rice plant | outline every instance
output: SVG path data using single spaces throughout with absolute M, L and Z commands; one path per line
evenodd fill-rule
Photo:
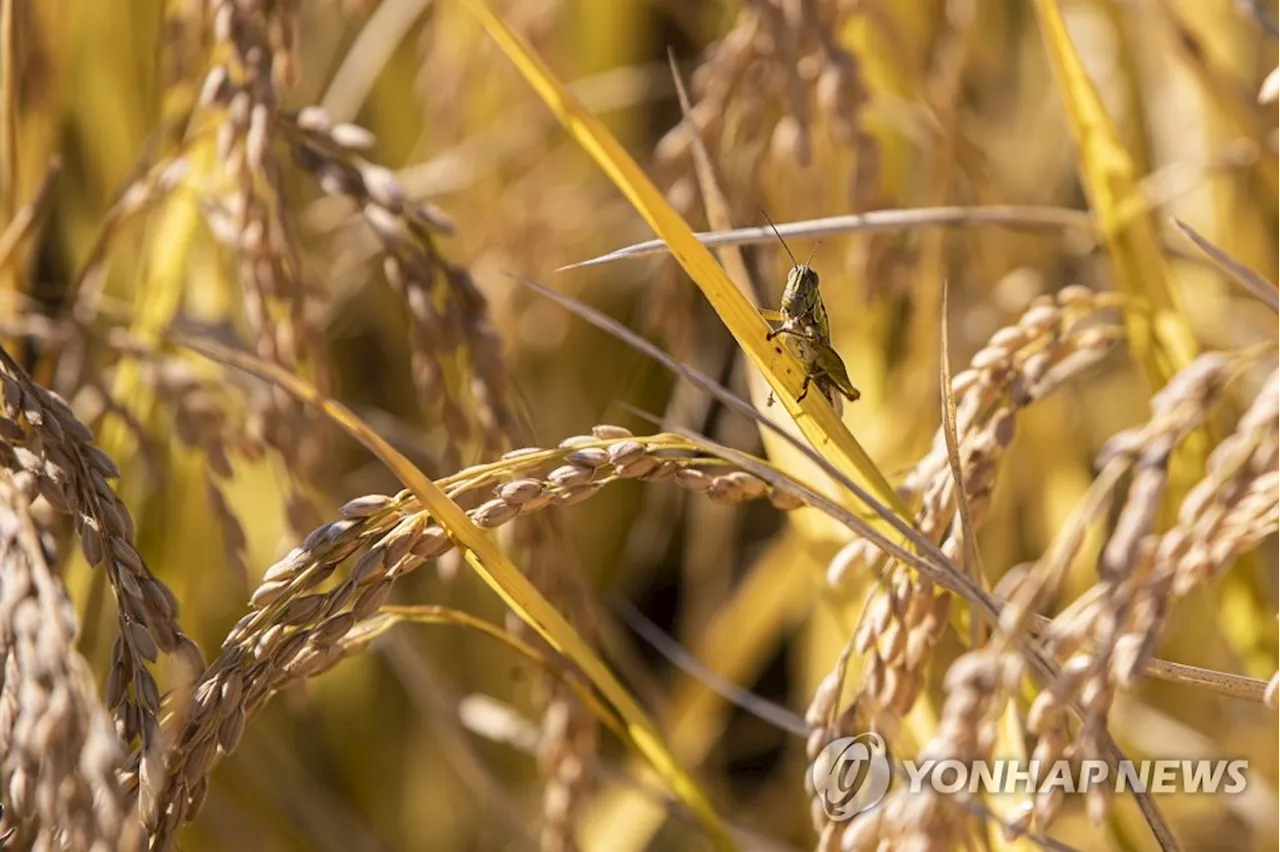
M 129 4 L 2 0 L 0 16 L 0 847 L 43 850 L 402 849 L 678 850 L 1262 849 L 1277 841 L 1277 531 L 1280 521 L 1280 373 L 1277 352 L 1277 17 L 1274 2 L 1061 0 L 767 0 L 698 4 L 644 0 L 142 0 Z M 1024 785 L 945 784 L 944 764 L 961 776 L 997 762 L 1032 768 Z M 822 276 L 799 293 L 796 257 Z M 1151 764 L 1157 775 L 1117 784 L 1127 768 Z

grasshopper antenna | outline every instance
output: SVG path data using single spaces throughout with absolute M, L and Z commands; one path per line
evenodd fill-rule
M 808 267 L 813 256 L 816 251 L 816 248 L 820 246 L 821 242 L 820 240 L 815 242 L 811 249 L 809 255 L 807 256 L 805 266 Z
M 784 247 L 794 266 L 799 266 L 789 247 L 781 236 L 776 227 L 766 212 L 761 207 L 761 212 L 764 217 Z

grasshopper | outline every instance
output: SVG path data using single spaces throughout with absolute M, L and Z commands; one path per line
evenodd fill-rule
M 792 262 L 779 311 L 761 311 L 766 319 L 781 323 L 767 334 L 767 340 L 782 337 L 785 346 L 805 368 L 806 373 L 798 400 L 804 399 L 813 383 L 833 406 L 838 406 L 835 394 L 839 393 L 851 402 L 859 400 L 860 391 L 852 385 L 843 361 L 831 345 L 828 316 L 820 292 L 819 275 L 809 266 L 813 251 L 803 264 L 799 264 L 768 215 L 764 214 Z M 774 402 L 771 393 L 767 404 Z

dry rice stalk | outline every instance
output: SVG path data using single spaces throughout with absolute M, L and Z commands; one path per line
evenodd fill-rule
M 411 325 L 412 373 L 424 410 L 442 422 L 451 444 L 441 461 L 443 469 L 457 468 L 460 447 L 478 431 L 480 447 L 491 456 L 528 433 L 511 385 L 498 338 L 489 321 L 486 301 L 465 268 L 447 261 L 436 249 L 433 235 L 451 233 L 452 225 L 441 212 L 426 204 L 409 202 L 392 172 L 363 158 L 376 140 L 366 131 L 352 124 L 333 124 L 321 108 L 309 106 L 288 124 L 297 164 L 315 175 L 325 193 L 351 199 L 361 210 L 382 249 L 384 274 L 408 305 Z
M 880 141 L 862 122 L 862 110 L 870 97 L 858 56 L 847 48 L 840 35 L 864 12 L 858 4 L 831 0 L 764 0 L 744 5 L 728 35 L 711 46 L 692 80 L 698 100 L 691 117 L 703 139 L 719 140 L 717 161 L 723 165 L 731 185 L 754 186 L 765 158 L 806 168 L 819 157 L 827 167 L 843 168 L 842 158 L 814 152 L 816 138 L 844 148 L 852 158 L 846 204 L 851 212 L 902 206 L 888 197 L 882 184 L 882 153 Z M 853 250 L 866 279 L 880 292 L 891 289 L 902 257 L 901 234 L 874 233 Z M 665 162 L 686 161 L 691 139 L 690 128 L 682 122 L 657 145 L 657 158 Z M 672 188 L 673 201 L 688 215 L 694 194 L 692 178 L 683 174 Z
M 969 368 L 955 375 L 952 383 L 956 402 L 956 429 L 961 459 L 966 473 L 965 492 L 976 521 L 986 514 L 998 464 L 1013 438 L 1017 413 L 1101 359 L 1121 334 L 1118 325 L 1097 323 L 1103 312 L 1113 305 L 1112 297 L 1072 285 L 1060 291 L 1056 297 L 1037 297 L 1016 324 L 996 331 L 987 345 L 973 356 Z M 940 428 L 935 434 L 930 452 L 912 469 L 897 490 L 906 503 L 921 505 L 915 520 L 919 531 L 940 546 L 949 558 L 958 558 L 964 544 L 955 523 L 954 481 L 950 474 L 945 435 Z M 869 542 L 855 540 L 828 573 L 828 582 L 836 588 L 872 565 L 880 554 Z
M 541 735 L 537 751 L 539 766 L 546 781 L 543 797 L 543 822 L 539 845 L 543 852 L 567 852 L 578 848 L 576 837 L 577 816 L 587 793 L 596 755 L 597 719 L 574 693 L 575 684 L 559 677 L 546 677 L 540 682 L 543 711 Z M 547 598 L 557 603 L 578 632 L 591 642 L 597 633 L 589 595 L 577 567 L 567 563 L 568 554 L 556 516 L 540 515 L 519 517 L 509 528 L 511 545 L 525 555 L 526 572 Z M 627 429 L 610 425 L 596 425 L 591 436 L 576 436 L 561 443 L 567 447 L 616 440 L 621 450 L 606 450 L 615 470 L 633 453 L 634 437 Z M 508 629 L 535 647 L 551 652 L 526 624 L 508 612 Z M 599 457 L 574 453 L 569 456 L 595 471 Z
M 1196 585 L 1216 578 L 1240 554 L 1252 550 L 1266 536 L 1277 531 L 1278 454 L 1278 418 L 1280 414 L 1280 373 L 1273 372 L 1233 433 L 1221 442 L 1208 456 L 1205 477 L 1190 490 L 1179 509 L 1179 525 L 1162 536 L 1157 546 L 1155 581 L 1170 584 L 1175 599 L 1184 596 Z M 1166 597 L 1158 591 L 1157 601 Z
M 162 653 L 173 655 L 191 672 L 203 670 L 203 658 L 197 646 L 182 631 L 177 622 L 177 602 L 170 590 L 150 573 L 133 544 L 134 530 L 130 513 L 107 482 L 119 474 L 115 464 L 92 443 L 92 434 L 60 399 L 31 380 L 6 352 L 0 349 L 0 385 L 3 389 L 4 410 L 1 422 L 0 464 L 12 470 L 16 487 L 29 498 L 42 495 L 54 508 L 72 515 L 86 561 L 92 566 L 103 566 L 116 599 L 120 632 L 113 645 L 106 689 L 106 706 L 116 713 L 117 734 L 126 745 L 138 738 L 141 752 L 152 753 L 159 747 L 157 716 L 160 705 L 159 687 L 147 668 Z M 148 776 L 141 788 L 150 797 L 155 778 Z
M 20 491 L 10 470 L 0 470 L 0 661 L 0 785 L 9 816 L 19 827 L 16 844 L 26 848 L 89 850 L 100 852 L 136 847 L 139 824 L 128 818 L 133 808 L 117 778 L 124 756 L 109 717 L 98 697 L 88 665 L 74 648 L 76 628 L 74 610 L 60 579 L 50 568 L 43 539 L 33 522 L 27 497 Z
M 214 763 L 237 746 L 246 723 L 273 693 L 292 681 L 317 675 L 336 664 L 345 654 L 338 641 L 359 624 L 377 614 L 398 578 L 454 549 L 454 543 L 406 491 L 396 496 L 370 495 L 350 501 L 341 509 L 342 518 L 313 530 L 300 545 L 267 570 L 251 598 L 252 608 L 228 634 L 219 656 L 201 675 L 182 714 L 172 716 L 174 746 L 167 755 L 167 782 L 158 801 L 160 820 L 152 837 L 152 849 L 168 849 L 179 825 L 194 818 L 200 809 Z M 508 453 L 501 462 L 473 466 L 439 482 L 453 499 L 472 507 L 467 514 L 481 527 L 496 528 L 552 505 L 570 505 L 596 494 L 608 483 L 628 479 L 651 481 L 672 479 L 684 487 L 732 503 L 768 496 L 778 508 L 798 508 L 800 500 L 739 470 L 713 474 L 695 467 L 719 463 L 703 458 L 669 458 L 659 454 L 674 443 L 630 437 L 617 427 L 597 427 L 598 435 L 569 438 L 555 451 L 527 448 Z M 577 718 L 571 705 L 557 696 L 544 726 L 543 759 L 556 768 L 547 792 L 549 817 L 547 848 L 571 848 L 571 815 L 588 767 L 584 758 L 594 747 L 594 727 Z M 318 590 L 346 560 L 355 558 L 344 578 L 322 591 Z M 543 475 L 537 471 L 556 461 L 564 462 Z
M 276 91 L 290 88 L 295 83 L 298 71 L 297 67 L 296 42 L 298 7 L 298 0 L 204 0 L 207 15 L 213 22 L 215 37 L 220 44 L 225 45 L 237 38 L 244 38 L 244 34 L 235 34 L 237 30 L 252 31 L 252 48 L 261 50 L 263 55 L 252 60 L 268 73 L 260 78 L 260 83 Z M 238 52 L 241 45 L 234 45 Z
M 306 376 L 314 371 L 316 333 L 307 320 L 308 291 L 304 280 L 296 226 L 285 196 L 283 170 L 274 149 L 280 119 L 274 59 L 287 53 L 272 42 L 292 27 L 277 18 L 293 4 L 277 4 L 270 14 L 256 2 L 212 1 L 210 9 L 216 43 L 227 50 L 227 61 L 214 65 L 205 78 L 200 100 L 204 107 L 225 112 L 217 133 L 217 153 L 226 185 L 217 202 L 206 203 L 206 217 L 214 235 L 236 255 L 243 289 L 245 312 L 260 357 Z M 315 438 L 322 434 L 305 407 L 279 389 L 258 384 L 259 397 L 255 402 L 265 442 L 279 452 L 293 487 L 287 514 L 295 530 L 310 529 L 318 520 L 295 480 L 312 481 L 322 451 Z
M 970 605 L 970 612 L 994 626 L 999 624 L 1004 603 L 996 599 L 940 552 L 938 548 L 851 482 L 840 480 L 886 520 L 919 551 L 913 553 L 874 528 L 864 519 L 840 507 L 832 501 L 747 454 L 681 429 L 679 433 L 702 449 L 736 466 L 769 484 L 799 491 L 802 500 L 874 542 L 887 553 L 914 568 L 934 583 L 964 598 Z M 1013 643 L 1028 671 L 1040 684 L 1051 683 L 1058 678 L 1059 669 L 1038 642 L 1021 635 L 1009 635 L 1008 639 Z M 1134 789 L 1133 795 L 1156 840 L 1165 848 L 1177 848 L 1177 843 L 1159 807 L 1145 789 Z M 1098 738 L 1112 764 L 1126 758 L 1104 727 Z M 1211 675 L 1200 682 L 1225 684 L 1230 678 L 1220 679 Z M 1078 717 L 1086 714 L 1079 701 L 1070 708 Z M 1015 832 L 1025 831 L 1020 821 L 1009 826 Z M 1171 673 L 1169 663 L 1152 667 Z M 838 686 L 829 693 L 833 697 L 839 694 Z M 836 669 L 845 664 L 843 655 Z M 828 700 L 834 711 L 836 700 Z
M 248 460 L 260 459 L 266 448 L 241 417 L 233 420 L 229 413 L 237 407 L 226 392 L 226 383 L 209 381 L 197 375 L 186 360 L 166 356 L 135 339 L 126 329 L 114 328 L 107 335 L 108 350 L 135 359 L 140 366 L 139 377 L 154 390 L 157 398 L 171 408 L 174 434 L 182 444 L 200 453 L 205 462 L 207 496 L 222 530 L 232 573 L 248 585 L 247 568 L 244 562 L 245 533 L 239 520 L 230 510 L 221 484 L 232 477 L 231 457 L 238 456 Z M 111 368 L 88 370 L 79 380 L 79 391 L 71 402 L 87 422 L 95 422 L 106 413 L 118 418 L 133 437 L 152 482 L 158 485 L 162 472 L 153 437 L 138 419 L 111 395 Z M 55 320 L 30 312 L 16 321 L 0 323 L 0 333 L 36 337 L 49 348 L 60 348 L 71 342 L 84 345 L 89 334 L 87 327 L 76 319 Z
M 1096 321 L 1112 300 L 1081 287 L 1067 287 L 1055 297 L 1037 298 L 1016 324 L 999 330 L 952 382 L 956 406 L 956 439 L 968 504 L 975 527 L 985 517 L 998 466 L 1013 438 L 1017 413 L 1104 356 L 1120 330 Z M 864 679 L 854 702 L 876 717 L 882 709 L 899 718 L 910 710 L 923 687 L 925 671 L 937 641 L 947 628 L 952 595 L 895 561 L 887 570 L 883 582 L 873 588 L 849 647 L 815 694 L 806 717 L 814 724 L 835 718 L 849 653 L 867 654 Z M 930 452 L 914 467 L 898 490 L 905 501 L 922 505 L 915 516 L 915 527 L 955 562 L 964 552 L 963 526 L 956 510 L 955 488 L 944 429 L 938 429 Z M 850 577 L 873 567 L 881 555 L 871 542 L 857 538 L 839 552 L 828 569 L 828 582 L 838 587 Z M 832 737 L 852 733 L 824 723 L 824 737 L 810 738 L 808 757 L 815 760 Z M 813 807 L 814 826 L 824 838 L 843 829 L 832 825 L 821 807 Z
M 1128 684 L 1151 655 L 1177 568 L 1174 564 L 1156 562 L 1160 537 L 1155 531 L 1162 496 L 1167 482 L 1169 461 L 1176 446 L 1203 423 L 1213 403 L 1222 392 L 1233 363 L 1229 357 L 1215 353 L 1202 355 L 1171 379 L 1152 399 L 1152 417 L 1146 424 L 1115 435 L 1100 452 L 1099 466 L 1118 458 L 1134 470 L 1128 494 L 1099 564 L 1101 585 L 1057 617 L 1047 637 L 1059 657 L 1070 655 L 1057 679 L 1039 694 L 1028 715 L 1028 729 L 1040 738 L 1036 753 L 1090 759 L 1103 757 L 1107 718 L 1116 687 Z M 1052 821 L 1062 797 L 1060 791 L 1038 797 L 1035 808 L 1036 821 L 1044 828 Z M 1092 818 L 1102 820 L 1110 804 L 1103 786 L 1090 787 L 1088 803 Z M 1078 700 L 1084 708 L 1083 721 L 1074 741 L 1067 741 L 1066 706 Z M 1274 450 L 1262 453 L 1265 461 L 1274 464 Z M 1191 542 L 1189 533 L 1175 531 L 1170 534 Z M 1198 499 L 1204 504 L 1210 495 L 1202 488 Z
M 751 127 L 753 139 L 769 139 L 770 154 L 807 165 L 812 156 L 813 106 L 817 107 L 837 143 L 858 147 L 860 183 L 875 174 L 874 141 L 858 127 L 859 112 L 867 97 L 855 57 L 833 37 L 852 14 L 847 4 L 828 2 L 792 2 L 769 0 L 745 5 L 728 34 L 709 48 L 707 57 L 692 79 L 698 102 L 691 115 L 702 138 L 721 138 L 741 149 L 740 128 Z M 691 143 L 690 130 L 682 122 L 658 144 L 658 157 L 669 162 L 687 156 Z M 774 99 L 785 103 L 785 112 L 780 116 L 770 111 Z M 765 152 L 758 147 L 746 145 L 757 157 Z

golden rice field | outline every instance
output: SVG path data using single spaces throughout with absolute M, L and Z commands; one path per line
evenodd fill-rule
M 1280 410 L 1277 345 L 1277 14 L 1274 0 L 142 0 L 0 0 L 0 847 L 45 850 L 609 850 L 1255 850 L 1280 842 L 1276 675 Z M 1034 769 L 1022 785 L 912 784 L 924 764 L 966 772 L 998 762 Z M 1144 762 L 1158 769 L 1136 786 L 1114 780 Z M 1187 780 L 1194 761 L 1230 783 Z

